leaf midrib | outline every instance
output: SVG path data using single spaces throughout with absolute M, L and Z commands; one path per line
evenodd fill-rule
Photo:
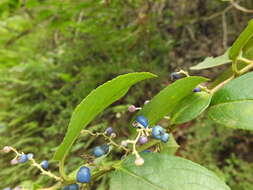
M 214 107 L 224 104 L 237 103 L 245 102 L 249 102 L 253 101 L 253 99 L 243 99 L 239 100 L 233 100 L 226 102 L 221 102 L 210 106 L 212 107 L 210 108 Z
M 136 178 L 141 179 L 148 184 L 151 185 L 160 190 L 166 190 L 168 189 L 164 189 L 154 184 L 147 179 L 132 172 L 125 168 L 121 167 L 117 169 L 122 171 Z M 200 171 L 189 168 L 171 167 L 173 168 L 168 168 L 171 169 L 181 170 L 186 170 L 194 172 L 200 175 L 204 175 L 216 181 L 217 180 L 219 179 L 215 176 L 211 175 L 207 175 L 207 174 Z M 200 186 L 204 185 L 202 184 L 194 183 L 200 185 Z M 223 185 L 223 186 L 227 188 L 226 185 Z M 182 183 L 185 184 L 187 183 Z
M 122 167 L 118 169 L 122 171 L 122 172 L 126 172 L 125 173 L 134 177 L 140 179 L 146 183 L 150 185 L 159 190 L 166 190 L 168 189 L 164 189 L 154 184 L 147 179 L 143 177 L 139 176 L 134 173 L 130 171 L 125 168 Z

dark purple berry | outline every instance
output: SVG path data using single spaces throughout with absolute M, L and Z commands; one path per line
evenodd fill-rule
M 110 136 L 113 132 L 113 128 L 112 127 L 108 127 L 105 131 L 108 136 Z
M 141 136 L 138 141 L 139 141 L 140 144 L 146 144 L 148 142 L 148 138 L 145 136 Z
M 171 78 L 171 80 L 176 80 L 181 78 L 181 75 L 180 74 L 176 72 L 172 72 L 170 76 Z
M 201 88 L 197 87 L 198 88 L 193 89 L 193 92 L 201 92 Z

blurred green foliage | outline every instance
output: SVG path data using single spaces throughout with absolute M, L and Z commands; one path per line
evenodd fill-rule
M 120 74 L 137 71 L 150 71 L 160 76 L 162 80 L 156 80 L 145 82 L 133 88 L 126 97 L 115 105 L 132 103 L 141 104 L 158 91 L 163 84 L 168 82 L 168 73 L 173 69 L 179 67 L 186 67 L 189 62 L 197 61 L 207 55 L 213 49 L 222 52 L 221 43 L 213 44 L 212 39 L 221 39 L 222 35 L 219 18 L 205 22 L 205 18 L 222 10 L 229 5 L 225 2 L 217 1 L 194 0 L 194 3 L 187 0 L 177 2 L 173 1 L 126 0 L 122 1 L 106 0 L 63 0 L 0 0 L 0 146 L 11 145 L 22 151 L 35 153 L 35 158 L 39 160 L 52 158 L 53 154 L 63 137 L 71 114 L 76 105 L 93 89 L 100 84 Z M 38 171 L 24 165 L 10 166 L 9 162 L 12 155 L 0 156 L 0 188 L 17 185 L 21 183 L 29 184 L 33 179 L 42 184 L 51 185 L 47 177 L 40 176 Z M 250 184 L 252 177 L 252 172 L 247 168 L 252 166 L 245 161 L 231 156 L 226 162 L 227 168 L 223 166 L 222 171 L 225 175 L 224 177 L 234 189 L 247 190 L 253 188 Z M 119 126 L 128 126 L 128 116 L 124 116 L 116 122 L 115 111 L 118 107 L 112 107 L 91 124 L 102 130 L 108 125 Z M 84 137 L 75 144 L 73 151 L 76 156 L 68 160 L 68 170 L 72 171 L 82 160 L 83 149 L 90 149 L 94 143 L 94 139 Z M 241 30 L 240 24 L 245 24 L 249 17 L 234 11 L 228 18 L 228 23 L 231 28 L 229 40 L 233 39 Z M 216 160 L 210 159 L 217 150 L 211 145 L 207 149 L 208 153 L 200 156 L 203 165 L 207 165 L 216 171 Z M 232 135 L 231 132 L 213 141 L 218 144 Z M 192 133 L 199 133 L 198 128 L 194 128 Z M 252 2 L 249 0 L 244 3 L 252 6 Z M 201 151 L 196 148 L 193 155 Z M 123 128 L 117 128 L 118 132 L 122 132 Z M 52 161 L 52 169 L 57 168 Z M 244 182 L 237 183 L 240 179 Z M 198 138 L 197 143 L 202 141 Z M 186 152 L 191 148 L 187 147 Z

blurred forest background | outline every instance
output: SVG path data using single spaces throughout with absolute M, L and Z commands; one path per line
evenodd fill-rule
M 186 69 L 202 60 L 207 56 L 214 56 L 222 54 L 225 50 L 241 32 L 253 14 L 253 0 L 232 1 L 204 0 L 104 0 L 0 0 L 0 146 L 11 145 L 25 152 L 33 152 L 38 160 L 51 159 L 56 148 L 63 138 L 73 109 L 89 92 L 100 84 L 120 74 L 137 71 L 149 71 L 158 75 L 159 79 L 146 81 L 135 86 L 121 101 L 116 103 L 92 123 L 96 128 L 103 130 L 106 126 L 111 125 L 116 129 L 118 134 L 127 134 L 127 128 L 131 115 L 122 113 L 126 108 L 128 104 L 142 105 L 144 101 L 150 98 L 169 82 L 169 74 L 177 69 L 182 68 Z M 211 122 L 203 115 L 199 120 L 181 125 L 174 134 L 180 147 L 177 154 L 201 164 L 215 172 L 229 184 L 233 190 L 253 190 L 253 132 L 228 129 Z M 47 177 L 40 176 L 37 170 L 26 165 L 11 166 L 9 162 L 12 157 L 0 155 L 0 188 L 37 181 L 42 184 L 51 184 Z M 86 137 L 77 142 L 72 150 L 74 155 L 68 161 L 68 170 L 70 171 L 83 161 L 82 155 L 85 149 L 90 149 L 94 144 L 94 139 Z M 222 72 L 219 68 L 191 74 L 203 75 L 213 79 Z M 105 189 L 102 182 L 98 188 Z M 52 169 L 57 166 L 51 161 Z

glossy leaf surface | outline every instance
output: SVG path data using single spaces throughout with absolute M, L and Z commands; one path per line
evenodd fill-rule
M 144 165 L 139 167 L 135 166 L 133 157 L 128 159 L 120 166 L 116 170 L 113 174 L 111 180 L 110 190 L 138 190 L 142 189 L 155 190 L 229 190 L 230 188 L 220 179 L 213 173 L 205 168 L 199 165 L 188 160 L 182 158 L 155 153 L 144 153 L 142 155 L 145 161 Z
M 138 115 L 142 115 L 149 119 L 149 125 L 151 126 L 155 124 L 165 116 L 171 113 L 175 107 L 179 104 L 181 100 L 190 94 L 191 94 L 193 89 L 199 84 L 203 82 L 207 81 L 207 79 L 202 77 L 192 76 L 193 77 L 188 77 L 178 80 L 165 88 L 158 93 L 155 97 L 151 99 L 149 103 L 145 105 L 143 109 L 139 112 L 138 111 Z
M 205 92 L 197 92 L 199 93 L 194 93 L 184 98 L 184 99 L 174 110 L 171 117 L 171 123 L 174 124 L 180 124 L 191 120 L 195 118 L 201 114 L 209 105 L 211 100 L 211 95 Z

